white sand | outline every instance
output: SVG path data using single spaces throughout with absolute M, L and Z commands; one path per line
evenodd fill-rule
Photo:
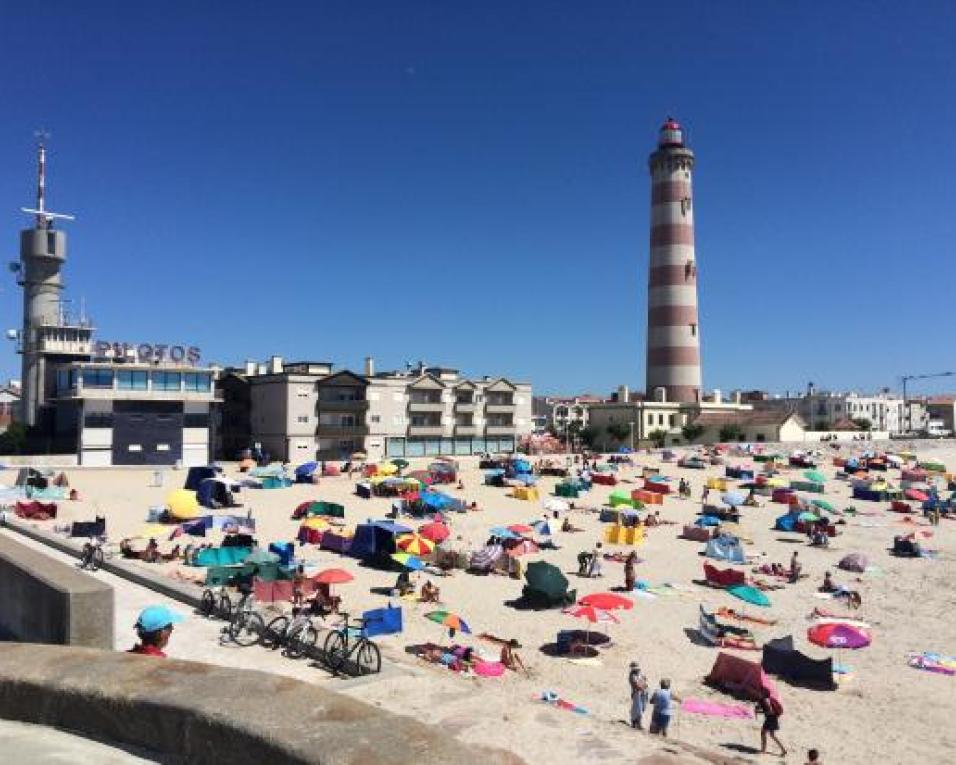
M 499 576 L 478 577 L 461 572 L 437 581 L 448 608 L 462 615 L 475 631 L 519 638 L 535 678 L 476 679 L 423 664 L 403 651 L 407 645 L 445 638 L 441 628 L 422 617 L 431 607 L 405 601 L 405 633 L 378 639 L 386 657 L 410 668 L 346 691 L 360 699 L 443 726 L 460 739 L 506 746 L 531 762 L 624 762 L 660 750 L 662 742 L 626 729 L 628 662 L 637 658 L 653 684 L 666 675 L 680 694 L 730 703 L 734 700 L 701 684 L 718 650 L 693 644 L 684 629 L 696 627 L 698 606 L 742 606 L 728 594 L 691 584 L 702 575 L 701 544 L 677 539 L 682 525 L 695 519 L 702 483 L 708 475 L 723 475 L 722 466 L 699 472 L 662 465 L 664 474 L 691 480 L 694 502 L 667 497 L 661 514 L 679 525 L 650 529 L 648 541 L 639 548 L 638 577 L 654 584 L 672 582 L 690 591 L 652 600 L 637 599 L 634 610 L 620 614 L 621 624 L 607 627 L 615 645 L 601 654 L 599 666 L 581 665 L 540 653 L 539 646 L 553 642 L 558 630 L 585 626 L 556 610 L 519 612 L 502 604 L 520 594 L 522 582 Z M 914 670 L 905 664 L 908 650 L 929 650 L 956 655 L 953 578 L 956 573 L 956 522 L 944 519 L 927 546 L 939 549 L 939 559 L 896 559 L 886 552 L 894 534 L 906 528 L 882 503 L 852 502 L 859 510 L 877 511 L 880 515 L 850 520 L 828 550 L 779 541 L 789 536 L 769 530 L 785 508 L 761 497 L 764 508 L 744 508 L 743 529 L 754 541 L 747 553 L 767 552 L 768 559 L 786 564 L 793 550 L 798 550 L 809 579 L 769 594 L 778 626 L 756 630 L 758 642 L 792 633 L 799 649 L 817 658 L 828 652 L 806 642 L 807 616 L 814 606 L 841 607 L 813 597 L 824 572 L 848 552 L 864 552 L 883 575 L 857 575 L 835 570 L 835 579 L 863 593 L 863 617 L 873 625 L 873 646 L 837 658 L 852 667 L 852 676 L 835 692 L 812 691 L 778 683 L 785 709 L 780 737 L 792 753 L 788 760 L 801 763 L 808 747 L 819 747 L 826 762 L 951 762 L 956 741 L 949 722 L 956 711 L 956 678 Z M 184 480 L 185 473 L 167 472 L 166 488 L 151 488 L 152 471 L 120 470 L 70 471 L 71 484 L 83 495 L 79 502 L 61 502 L 58 521 L 91 520 L 96 511 L 107 515 L 111 540 L 135 533 L 144 525 L 147 506 L 157 504 Z M 349 525 L 386 514 L 390 499 L 361 500 L 353 495 L 354 482 L 342 477 L 282 490 L 244 490 L 244 508 L 253 507 L 261 542 L 292 539 L 299 524 L 289 518 L 294 507 L 304 500 L 322 499 L 345 504 Z M 451 516 L 455 536 L 479 547 L 492 526 L 537 520 L 557 478 L 540 479 L 541 502 L 531 503 L 508 497 L 508 490 L 483 486 L 474 459 L 465 459 L 465 492 L 450 492 L 478 502 L 483 511 Z M 524 558 L 549 560 L 563 569 L 580 596 L 623 584 L 623 565 L 606 561 L 604 580 L 578 579 L 576 554 L 600 539 L 603 528 L 596 515 L 572 512 L 572 521 L 587 533 L 554 535 L 562 549 Z M 734 748 L 759 746 L 758 721 L 731 721 L 680 714 L 671 736 L 731 758 L 742 753 Z M 356 560 L 302 547 L 305 558 L 350 570 L 357 580 L 338 589 L 353 615 L 388 601 L 368 589 L 392 584 L 395 574 L 361 567 Z M 532 699 L 547 688 L 590 710 L 587 718 L 548 707 Z M 956 471 L 956 447 L 949 443 L 918 444 L 918 454 L 936 456 Z M 623 488 L 639 487 L 640 465 L 659 465 L 657 458 L 639 454 L 636 467 L 622 470 Z M 825 497 L 841 508 L 850 503 L 848 484 L 830 479 Z M 578 503 L 598 508 L 613 488 L 597 486 Z M 493 652 L 492 645 L 461 635 L 459 640 Z M 15 472 L 0 473 L 0 482 L 11 483 Z M 820 469 L 831 477 L 836 471 L 827 461 Z M 736 652 L 759 662 L 760 652 Z M 319 673 L 302 665 L 302 678 Z

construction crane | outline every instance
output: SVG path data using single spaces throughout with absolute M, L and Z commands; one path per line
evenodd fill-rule
M 910 409 L 908 405 L 907 392 L 907 384 L 911 381 L 956 376 L 956 372 L 950 372 L 910 375 L 904 375 L 900 378 L 902 383 L 904 413 L 907 423 L 906 432 L 910 431 L 912 426 Z

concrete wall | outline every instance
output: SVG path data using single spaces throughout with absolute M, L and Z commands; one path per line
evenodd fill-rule
M 73 730 L 101 740 L 144 748 L 158 754 L 163 761 L 193 762 L 208 765 L 243 763 L 334 763 L 338 765 L 389 765 L 454 763 L 464 765 L 516 765 L 522 761 L 510 752 L 459 743 L 448 731 L 382 711 L 318 686 L 276 675 L 183 661 L 85 649 L 11 644 L 0 646 L 0 717 Z
M 12 639 L 27 642 L 74 645 L 110 649 L 113 644 L 114 618 L 114 596 L 112 588 L 71 566 L 62 563 L 2 535 L 0 539 L 0 632 Z
M 43 467 L 58 467 L 63 468 L 74 467 L 78 465 L 79 459 L 77 454 L 52 454 L 48 455 L 4 455 L 0 456 L 0 463 L 10 467 L 20 467 L 24 466 Z

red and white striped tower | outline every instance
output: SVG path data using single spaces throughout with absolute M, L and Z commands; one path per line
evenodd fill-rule
M 662 389 L 668 401 L 697 402 L 701 400 L 701 377 L 696 267 L 692 202 L 692 172 L 694 165 L 694 153 L 684 145 L 682 126 L 669 117 L 660 129 L 657 149 L 648 157 L 651 180 L 651 211 L 646 374 L 646 394 L 649 399 L 660 400 Z

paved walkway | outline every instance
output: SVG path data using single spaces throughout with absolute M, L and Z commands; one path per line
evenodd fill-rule
M 127 765 L 160 762 L 147 754 L 113 746 L 51 728 L 0 719 L 0 749 L 3 753 L 3 761 L 11 763 L 32 763 L 80 765 Z

